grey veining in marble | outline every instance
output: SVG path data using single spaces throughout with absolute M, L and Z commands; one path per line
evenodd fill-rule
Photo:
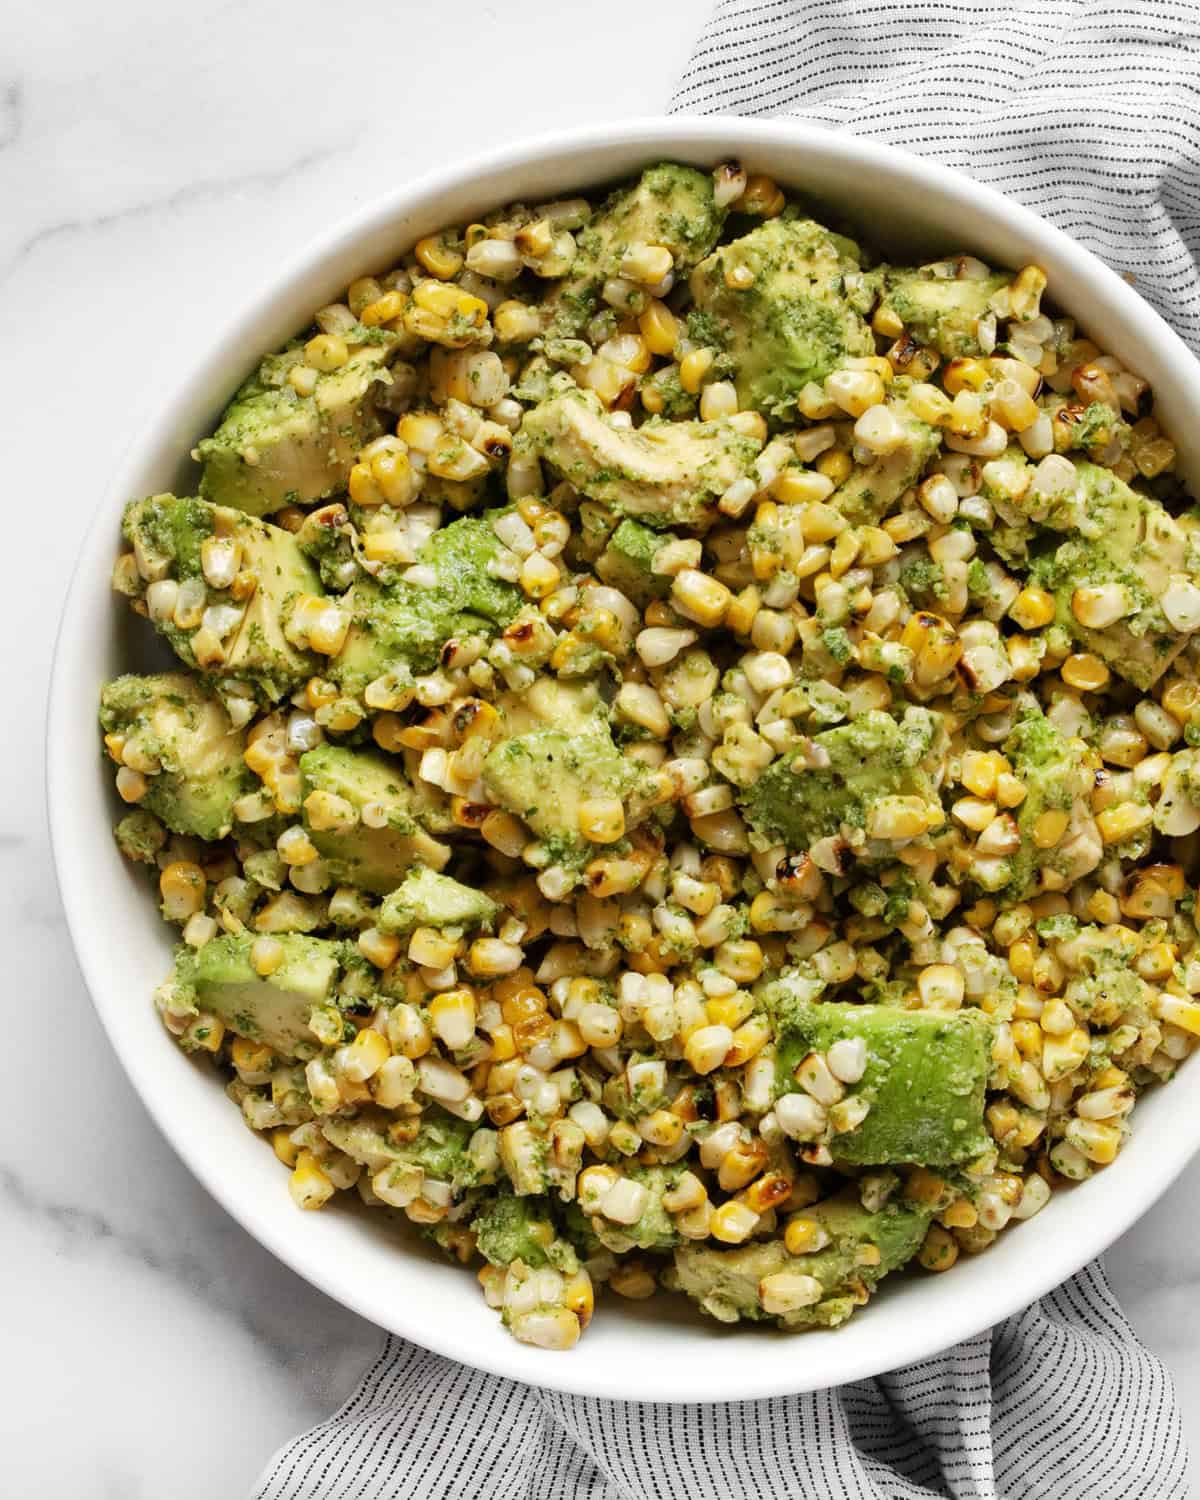
M 310 0 L 198 0 L 185 9 L 142 0 L 0 7 L 0 416 L 5 514 L 2 747 L 5 795 L 0 800 L 0 950 L 6 954 L 0 1117 L 0 1431 L 4 1493 L 53 1500 L 206 1500 L 243 1494 L 273 1447 L 339 1403 L 377 1346 L 377 1331 L 310 1288 L 254 1244 L 193 1181 L 150 1125 L 93 1018 L 71 953 L 53 882 L 41 805 L 41 733 L 46 678 L 60 603 L 81 531 L 137 416 L 232 300 L 241 301 L 311 234 L 398 180 L 510 136 L 660 109 L 685 58 L 702 10 L 689 0 L 571 9 L 545 0 L 507 7 L 471 0 L 452 8 L 402 3 L 347 10 Z M 1195 1448 L 1200 1449 L 1200 1166 L 1111 1253 L 1109 1269 L 1138 1329 L 1176 1372 Z

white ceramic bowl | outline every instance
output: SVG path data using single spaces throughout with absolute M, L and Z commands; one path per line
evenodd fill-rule
M 1042 1213 L 948 1275 L 890 1277 L 876 1298 L 842 1329 L 789 1336 L 750 1326 L 727 1330 L 665 1296 L 635 1305 L 609 1295 L 580 1345 L 570 1354 L 544 1353 L 513 1341 L 484 1303 L 471 1273 L 372 1225 L 370 1214 L 296 1212 L 272 1152 L 249 1133 L 210 1070 L 185 1058 L 155 1017 L 150 992 L 168 969 L 172 933 L 160 920 L 147 887 L 121 861 L 110 834 L 118 807 L 97 745 L 96 706 L 101 681 L 144 661 L 149 633 L 108 589 L 121 508 L 126 499 L 194 483 L 187 453 L 257 358 L 286 340 L 353 277 L 386 266 L 421 235 L 515 199 L 533 201 L 605 184 L 657 159 L 674 158 L 708 167 L 729 155 L 846 214 L 891 260 L 963 249 L 1012 268 L 1034 260 L 1048 270 L 1051 294 L 1096 340 L 1150 380 L 1193 483 L 1200 470 L 1200 371 L 1183 344 L 1124 281 L 1069 238 L 996 192 L 900 151 L 785 121 L 651 119 L 582 129 L 509 147 L 457 167 L 436 171 L 355 215 L 252 296 L 211 347 L 196 350 L 152 424 L 137 435 L 86 537 L 63 617 L 50 697 L 48 775 L 52 836 L 62 896 L 83 972 L 103 1024 L 148 1111 L 198 1178 L 250 1233 L 306 1279 L 367 1318 L 448 1357 L 527 1382 L 601 1397 L 665 1401 L 729 1400 L 796 1392 L 866 1377 L 931 1354 L 1008 1316 L 1076 1271 L 1133 1223 L 1182 1169 L 1197 1147 L 1192 1075 L 1149 1093 L 1135 1111 L 1133 1136 L 1115 1165 L 1080 1188 L 1058 1195 Z

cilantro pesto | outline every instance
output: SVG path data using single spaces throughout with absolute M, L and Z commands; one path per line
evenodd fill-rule
M 485 1298 L 518 1340 L 570 1349 L 590 1322 L 597 1294 L 680 1293 L 712 1318 L 799 1329 L 840 1325 L 910 1262 L 940 1274 L 1117 1158 L 1140 1091 L 1170 1077 L 1200 1036 L 1194 835 L 1200 832 L 1200 515 L 1183 492 L 1145 382 L 1053 310 L 1040 268 L 995 269 L 966 254 L 908 267 L 731 161 L 711 170 L 662 161 L 607 192 L 504 207 L 423 238 L 393 266 L 365 270 L 281 351 L 267 353 L 192 452 L 200 471 L 185 493 L 130 497 L 112 581 L 172 667 L 118 676 L 100 690 L 100 734 L 122 804 L 115 844 L 180 938 L 154 1003 L 180 1046 L 209 1060 L 250 1127 L 269 1140 L 296 1206 L 315 1211 L 350 1192 L 399 1233 L 419 1233 L 476 1273 Z

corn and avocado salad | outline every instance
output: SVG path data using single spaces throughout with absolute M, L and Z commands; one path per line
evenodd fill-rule
M 603 195 L 510 207 L 422 238 L 398 264 L 358 278 L 289 346 L 265 358 L 197 449 L 192 492 L 131 498 L 113 585 L 163 642 L 160 673 L 121 676 L 102 688 L 99 723 L 123 808 L 115 839 L 180 933 L 176 960 L 154 997 L 168 1031 L 223 1077 L 229 1099 L 280 1160 L 280 1188 L 308 1211 L 344 1194 L 429 1238 L 467 1267 L 515 1338 L 551 1350 L 575 1345 L 602 1290 L 639 1300 L 665 1288 L 717 1318 L 801 1329 L 839 1325 L 908 1262 L 941 1274 L 1118 1157 L 1139 1091 L 1169 1078 L 1200 1037 L 1200 962 L 1195 905 L 1200 826 L 1200 529 L 1145 381 L 1054 313 L 1038 266 L 997 271 L 969 256 L 893 267 L 736 162 L 708 171 L 666 162 Z

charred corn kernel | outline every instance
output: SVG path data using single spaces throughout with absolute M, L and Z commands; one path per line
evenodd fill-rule
M 311 368 L 324 373 L 335 371 L 348 363 L 349 351 L 345 341 L 339 335 L 322 333 L 311 338 L 304 346 L 305 361 Z
M 1036 587 L 1030 587 L 1022 590 L 1010 606 L 1008 612 L 1012 619 L 1024 630 L 1038 630 L 1051 623 L 1055 616 L 1055 604 L 1053 596 L 1043 589 Z
M 289 1180 L 289 1193 L 297 1207 L 307 1210 L 315 1210 L 321 1208 L 335 1192 L 334 1185 L 310 1150 L 300 1150 Z
M 1150 805 L 1131 802 L 1124 802 L 1106 809 L 1097 816 L 1096 823 L 1105 844 L 1123 843 L 1149 828 L 1153 821 L 1153 809 Z
M 203 909 L 207 886 L 207 880 L 200 866 L 191 861 L 180 860 L 171 862 L 162 869 L 159 880 L 163 914 L 168 921 L 184 922 Z
M 708 628 L 714 628 L 720 624 L 732 600 L 732 591 L 716 579 L 697 570 L 688 568 L 675 575 L 672 581 L 671 598 L 676 607 L 689 618 Z
M 739 212 L 765 218 L 774 217 L 783 212 L 786 202 L 785 196 L 774 180 L 764 174 L 752 174 L 747 177 L 745 188 L 734 206 Z
M 430 1023 L 435 1034 L 444 1045 L 452 1051 L 457 1051 L 467 1046 L 475 1034 L 476 1020 L 476 1005 L 473 991 L 465 987 L 440 992 L 430 999 L 428 1007 Z
M 726 1244 L 740 1244 L 748 1240 L 759 1223 L 760 1215 L 747 1205 L 732 1198 L 713 1211 L 709 1227 L 712 1237 Z
M 585 799 L 579 803 L 578 818 L 579 833 L 590 842 L 607 844 L 615 842 L 625 835 L 625 814 L 623 804 L 618 797 L 604 796 Z
M 922 1267 L 933 1272 L 940 1272 L 948 1270 L 955 1264 L 959 1254 L 959 1246 L 954 1237 L 940 1226 L 933 1225 L 928 1230 L 917 1257 Z
M 710 349 L 702 348 L 690 351 L 679 363 L 679 381 L 684 390 L 690 394 L 698 393 L 705 377 L 714 364 L 716 354 Z
M 447 281 L 456 276 L 463 267 L 464 259 L 462 254 L 440 236 L 427 236 L 416 243 L 413 253 L 424 269 L 440 280 Z

